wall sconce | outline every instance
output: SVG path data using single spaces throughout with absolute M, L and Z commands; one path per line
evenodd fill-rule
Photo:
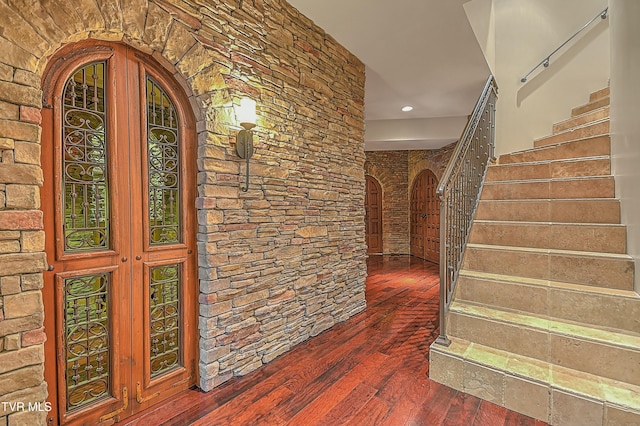
M 243 128 L 237 135 L 236 150 L 239 157 L 246 160 L 246 179 L 245 186 L 241 188 L 243 192 L 247 192 L 249 187 L 249 160 L 252 156 L 254 152 L 253 133 L 252 129 L 256 126 L 256 101 L 245 97 L 241 99 L 240 106 L 237 110 L 236 113 L 237 118 Z

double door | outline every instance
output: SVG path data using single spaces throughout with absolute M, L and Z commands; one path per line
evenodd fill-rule
M 43 84 L 47 105 L 43 110 L 43 167 L 46 174 L 41 203 L 45 214 L 46 251 L 49 266 L 43 291 L 45 307 L 45 375 L 53 408 L 48 417 L 51 424 L 101 424 L 123 419 L 196 383 L 197 295 L 194 208 L 194 125 L 183 95 L 169 77 L 147 57 L 121 44 L 92 44 L 87 42 L 59 53 L 49 67 Z

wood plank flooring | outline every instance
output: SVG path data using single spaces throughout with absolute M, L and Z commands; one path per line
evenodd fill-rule
M 131 426 L 152 425 L 331 425 L 396 425 L 499 426 L 504 425 L 541 426 L 546 424 L 428 380 L 428 347 L 437 336 L 438 322 L 438 267 L 430 263 L 410 256 L 372 256 L 368 259 L 367 308 L 364 312 L 301 344 L 286 354 L 246 376 L 235 378 L 207 394 L 197 389 L 188 390 L 159 406 L 153 407 L 124 423 Z

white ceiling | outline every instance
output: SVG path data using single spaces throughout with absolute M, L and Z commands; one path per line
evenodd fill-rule
M 366 119 L 365 150 L 436 149 L 457 140 L 490 72 L 462 6 L 466 0 L 287 0 L 295 7 L 363 61 L 366 66 L 365 111 Z M 414 106 L 413 111 L 406 113 L 400 110 L 405 105 Z

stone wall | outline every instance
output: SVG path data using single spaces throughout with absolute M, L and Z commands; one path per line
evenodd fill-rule
M 417 175 L 424 170 L 428 169 L 432 171 L 439 181 L 441 180 L 445 170 L 456 146 L 455 142 L 437 150 L 432 150 L 410 151 L 408 159 L 409 167 L 409 188 L 411 188 L 414 180 Z
M 200 386 L 207 391 L 234 376 L 248 373 L 307 339 L 364 309 L 365 253 L 364 226 L 364 67 L 361 62 L 283 0 L 89 0 L 41 2 L 0 1 L 0 303 L 0 401 L 44 401 L 46 389 L 43 379 L 43 274 L 45 263 L 43 221 L 39 192 L 43 174 L 40 164 L 40 139 L 41 77 L 51 55 L 64 44 L 89 38 L 124 42 L 154 57 L 175 75 L 190 99 L 197 120 L 198 144 L 198 249 L 200 292 Z M 251 189 L 244 194 L 239 188 L 246 166 L 235 154 L 235 119 L 232 107 L 246 94 L 258 102 L 257 150 L 251 161 Z M 0 424 L 35 424 L 43 422 L 42 414 L 7 410 L 0 414 Z
M 453 143 L 437 150 L 401 151 L 366 151 L 365 173 L 376 178 L 381 185 L 383 193 L 382 203 L 383 217 L 383 246 L 384 254 L 410 254 L 410 248 L 410 191 L 415 178 L 422 170 L 431 169 L 440 180 L 455 148 L 456 143 Z

